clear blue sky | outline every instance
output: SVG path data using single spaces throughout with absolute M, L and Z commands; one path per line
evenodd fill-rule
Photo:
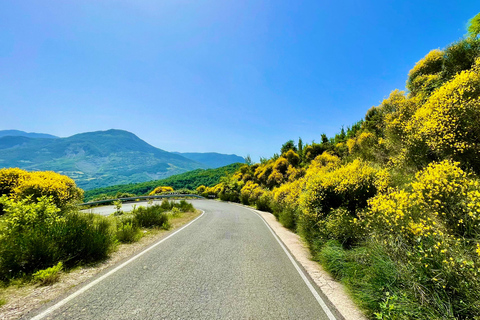
M 33 1 L 3 0 L 0 4 L 0 128 L 48 133 L 64 137 L 83 132 L 114 128 L 128 130 L 155 146 L 168 151 L 233 153 L 243 156 L 250 154 L 256 162 L 260 156 L 271 157 L 286 140 L 302 138 L 304 142 L 319 141 L 322 132 L 332 137 L 343 125 L 348 126 L 361 119 L 370 107 L 378 104 L 395 88 L 403 89 L 408 72 L 416 62 L 432 49 L 441 48 L 463 36 L 468 20 L 480 11 L 479 1 L 387 1 L 356 1 L 212 0 L 208 1 L 158 0 Z

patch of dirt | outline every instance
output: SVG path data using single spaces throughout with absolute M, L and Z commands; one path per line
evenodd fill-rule
M 172 228 L 168 231 L 155 229 L 147 231 L 144 235 L 138 242 L 131 244 L 122 244 L 118 246 L 116 251 L 105 261 L 96 264 L 91 266 L 82 266 L 61 274 L 59 282 L 49 286 L 41 286 L 37 284 L 28 284 L 12 285 L 6 288 L 0 289 L 0 300 L 5 299 L 7 303 L 0 307 L 0 319 L 7 319 L 11 320 L 18 319 L 25 315 L 29 312 L 42 306 L 43 304 L 55 299 L 66 293 L 73 288 L 83 283 L 100 272 L 140 252 L 144 249 L 153 244 L 200 215 L 200 211 L 193 213 L 185 213 L 180 217 L 171 219 L 171 224 Z

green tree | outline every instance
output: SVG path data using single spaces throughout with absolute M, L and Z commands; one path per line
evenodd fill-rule
M 301 159 L 303 156 L 303 142 L 301 138 L 299 136 L 298 145 L 298 154 L 300 157 Z
M 294 150 L 292 151 L 297 152 L 297 147 L 295 145 L 293 140 L 290 140 L 288 141 L 282 145 L 281 150 L 281 154 L 283 154 L 290 150 Z
M 470 18 L 469 23 L 467 29 L 469 35 L 476 38 L 480 33 L 480 13 L 479 13 L 471 19 Z

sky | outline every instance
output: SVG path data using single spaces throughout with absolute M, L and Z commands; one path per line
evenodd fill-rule
M 251 157 L 255 162 L 261 157 L 272 157 L 287 140 L 320 141 L 322 132 L 330 137 L 363 118 L 369 108 L 379 104 L 395 89 L 404 89 L 409 70 L 432 49 L 443 48 L 465 35 L 467 22 L 480 11 L 479 1 L 382 0 L 360 1 L 317 0 L 313 1 L 223 0 L 94 0 L 86 1 L 68 0 L 1 0 L 0 5 L 0 130 L 14 129 L 66 137 L 79 133 L 115 128 L 130 131 L 154 146 L 168 151 L 191 152 L 217 152 Z

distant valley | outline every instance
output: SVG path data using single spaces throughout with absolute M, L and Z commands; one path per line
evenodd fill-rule
M 52 170 L 69 176 L 75 180 L 78 186 L 86 190 L 113 185 L 141 182 L 165 178 L 169 176 L 197 169 L 215 168 L 237 162 L 244 162 L 244 158 L 234 155 L 228 155 L 216 153 L 180 153 L 168 152 L 150 145 L 133 134 L 127 131 L 111 129 L 111 130 L 83 133 L 64 138 L 60 138 L 47 134 L 28 133 L 16 130 L 0 130 L 0 168 L 7 167 L 17 167 L 28 170 Z

